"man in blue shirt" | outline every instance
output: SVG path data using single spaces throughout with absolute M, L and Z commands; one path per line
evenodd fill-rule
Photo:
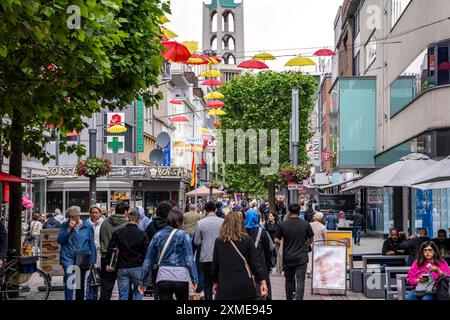
M 332 209 L 329 209 L 325 220 L 325 224 L 327 228 L 327 230 L 336 230 L 337 228 L 337 220 L 338 220 L 335 214 Z

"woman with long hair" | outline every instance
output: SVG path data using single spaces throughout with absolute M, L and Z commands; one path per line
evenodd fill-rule
M 414 262 L 407 276 L 408 284 L 415 288 L 416 288 L 419 283 L 424 283 L 428 281 L 428 276 L 430 273 L 434 280 L 438 280 L 441 276 L 450 275 L 450 270 L 447 262 L 443 259 L 441 259 L 439 251 L 434 242 L 430 241 L 427 241 L 422 244 L 418 253 L 418 258 Z M 435 296 L 431 294 L 427 294 L 419 298 L 414 291 L 410 291 L 405 295 L 405 300 L 434 300 Z
M 255 279 L 260 285 L 261 297 L 266 297 L 268 293 L 264 270 L 259 260 L 253 239 L 245 232 L 243 213 L 233 211 L 226 216 L 221 229 L 219 237 L 215 243 L 212 268 L 213 288 L 213 292 L 216 300 L 252 300 L 257 298 L 257 292 L 255 286 Z

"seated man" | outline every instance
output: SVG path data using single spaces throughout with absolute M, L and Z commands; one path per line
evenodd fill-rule
M 408 265 L 412 265 L 414 261 L 417 257 L 418 253 L 420 247 L 423 243 L 431 240 L 428 236 L 428 230 L 425 228 L 421 228 L 419 231 L 419 236 L 417 237 L 416 235 L 412 235 L 409 240 L 407 240 L 403 241 L 399 247 L 399 249 L 405 249 L 409 255 L 408 260 Z
M 450 252 L 450 239 L 447 239 L 447 234 L 446 230 L 442 229 L 438 231 L 438 237 L 432 240 L 435 243 L 439 250 L 440 255 L 443 256 Z
M 389 233 L 389 237 L 384 241 L 382 249 L 382 255 L 390 256 L 397 255 L 404 255 L 406 250 L 404 249 L 399 249 L 400 244 L 402 243 L 402 239 L 399 238 L 399 233 L 397 229 L 396 228 L 392 228 Z

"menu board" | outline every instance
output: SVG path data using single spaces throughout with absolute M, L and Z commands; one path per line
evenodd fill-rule
M 345 246 L 325 245 L 319 244 L 321 245 L 314 245 L 313 250 L 312 273 L 312 290 L 313 294 L 346 295 L 346 271 L 347 273 L 346 262 L 347 258 Z
M 43 229 L 41 232 L 41 256 L 46 258 L 40 259 L 41 265 L 41 269 L 46 272 L 53 276 L 63 276 L 64 274 L 62 266 L 60 264 L 60 251 L 61 247 L 57 240 L 59 232 L 59 228 L 57 229 Z

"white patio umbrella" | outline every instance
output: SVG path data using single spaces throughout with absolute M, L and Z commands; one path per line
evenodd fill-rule
M 202 186 L 198 188 L 187 193 L 186 195 L 189 196 L 209 196 L 210 194 L 210 189 L 205 186 Z M 213 189 L 213 192 L 212 192 L 214 196 L 221 195 L 225 192 L 223 192 L 217 189 Z
M 420 189 L 435 189 L 450 188 L 450 156 L 445 159 L 435 163 L 413 177 L 412 187 Z
M 375 172 L 360 180 L 356 183 L 348 188 L 343 190 L 342 192 L 349 191 L 357 188 L 370 187 L 409 187 L 414 181 L 417 172 L 420 172 L 436 162 L 423 154 L 413 153 L 402 158 L 398 161 Z

